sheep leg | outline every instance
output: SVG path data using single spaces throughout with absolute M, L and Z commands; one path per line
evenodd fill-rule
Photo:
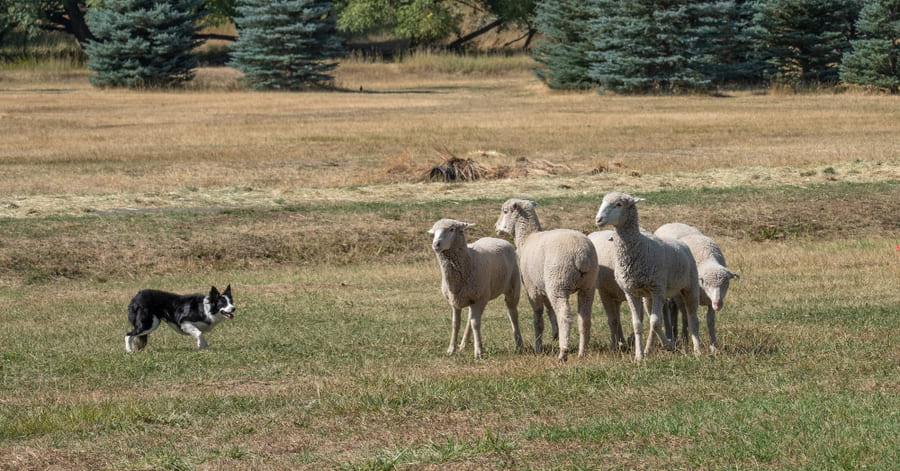
M 651 327 L 645 349 L 645 355 L 649 353 L 653 345 L 653 339 L 654 333 L 660 337 L 660 341 L 670 350 L 674 348 L 674 344 L 666 336 L 665 329 L 661 320 L 663 313 L 663 305 L 666 299 L 663 293 L 657 293 L 651 296 L 651 304 L 650 321 Z
M 558 359 L 566 362 L 568 354 L 568 342 L 571 324 L 571 308 L 567 297 L 555 298 L 553 309 L 556 313 L 556 319 L 558 326 L 559 350 Z
M 582 290 L 578 295 L 579 334 L 580 334 L 578 357 L 583 357 L 587 349 L 590 339 L 590 333 L 592 320 L 591 316 L 594 294 L 593 287 L 589 290 Z
M 475 358 L 482 358 L 482 345 L 480 329 L 481 319 L 486 303 L 484 304 L 479 303 L 470 307 L 469 312 L 469 325 L 471 328 L 473 334 L 474 354 Z
M 627 301 L 629 305 L 632 315 L 635 356 L 635 361 L 640 362 L 645 358 L 641 346 L 643 307 L 641 299 L 630 294 L 626 294 Z
M 671 307 L 673 335 L 672 339 L 677 348 L 679 341 L 685 346 L 688 338 L 688 323 L 687 312 L 683 296 L 679 294 L 671 299 L 670 307 Z M 679 332 L 679 314 L 681 314 L 681 328 Z
M 606 314 L 610 331 L 610 350 L 619 350 L 625 347 L 626 344 L 621 325 L 619 303 L 605 296 L 601 293 L 600 297 Z
M 471 333 L 472 309 L 470 305 L 468 316 L 466 321 L 464 325 L 461 325 L 462 329 L 462 336 L 459 345 L 458 350 L 460 351 L 464 350 L 466 343 L 467 345 L 468 338 Z
M 684 299 L 687 315 L 687 323 L 691 335 L 695 357 L 701 355 L 701 349 L 699 337 L 699 323 L 697 314 L 698 306 L 698 296 L 694 296 L 690 290 L 685 290 L 681 293 Z
M 650 353 L 654 344 L 655 330 L 653 323 L 653 312 L 651 300 L 653 298 L 642 298 L 642 305 L 644 309 L 647 313 L 650 318 L 650 328 L 648 331 L 647 337 L 645 341 L 644 350 L 645 355 Z
M 672 301 L 667 299 L 663 305 L 663 319 L 665 328 L 666 337 L 675 342 L 675 325 L 677 325 L 677 320 L 673 316 L 677 317 L 677 309 L 675 309 Z
M 520 351 L 524 348 L 519 325 L 517 305 L 517 299 L 513 299 L 513 296 L 505 296 L 505 300 L 507 307 L 507 314 L 512 327 L 514 340 L 516 347 L 516 351 Z
M 542 338 L 544 327 L 543 313 L 544 309 L 543 299 L 533 299 L 529 296 L 529 301 L 532 306 L 533 314 L 534 336 L 535 337 L 534 350 L 537 355 L 542 352 Z
M 559 326 L 557 316 L 557 312 L 554 308 L 552 304 L 547 300 L 545 304 L 547 311 L 549 321 L 550 320 L 552 336 L 555 341 L 559 338 Z
M 715 332 L 716 311 L 710 306 L 708 306 L 707 313 L 707 324 L 710 340 L 710 352 L 715 355 L 718 351 L 718 344 Z
M 452 306 L 451 329 L 450 344 L 447 350 L 447 354 L 453 354 L 456 350 L 456 344 L 460 325 L 461 317 L 461 309 L 456 308 Z M 464 331 L 464 339 L 466 335 Z M 468 331 L 468 325 L 466 329 Z

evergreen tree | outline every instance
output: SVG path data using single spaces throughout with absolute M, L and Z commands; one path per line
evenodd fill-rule
M 587 75 L 590 60 L 587 53 L 592 47 L 589 34 L 589 10 L 586 2 L 582 0 L 541 0 L 536 6 L 534 20 L 535 27 L 545 39 L 537 42 L 532 53 L 533 58 L 542 65 L 535 69 L 536 75 L 551 88 L 562 89 L 589 88 L 595 85 Z
M 840 77 L 844 82 L 881 87 L 896 93 L 900 90 L 900 0 L 868 0 L 863 7 L 856 25 L 861 37 L 851 42 L 853 50 L 844 55 L 840 69 Z
M 676 92 L 686 90 L 708 89 L 712 82 L 703 72 L 703 44 L 699 39 L 704 27 L 717 19 L 709 16 L 710 9 L 697 7 L 697 2 L 686 0 L 637 0 L 626 2 L 619 2 L 612 0 L 598 0 L 592 3 L 594 19 L 591 23 L 591 35 L 594 47 L 589 56 L 592 62 L 589 71 L 589 77 L 598 82 L 606 89 L 629 92 Z
M 311 0 L 240 0 L 236 9 L 239 15 L 236 19 L 239 34 L 238 39 L 232 46 L 232 58 L 230 65 L 244 73 L 243 82 L 251 89 L 274 89 L 295 90 L 324 85 L 333 79 L 328 73 L 338 65 L 333 60 L 344 51 L 342 43 L 335 30 L 335 20 L 333 4 L 329 1 Z
M 858 8 L 856 0 L 761 0 L 758 4 L 752 27 L 761 48 L 767 56 L 766 77 L 791 83 L 828 83 L 838 80 L 838 65 L 844 52 L 848 47 L 854 19 Z
M 202 43 L 193 38 L 200 4 L 199 0 L 105 0 L 101 6 L 88 11 L 87 17 L 96 40 L 91 41 L 84 47 L 88 57 L 88 68 L 96 73 L 89 80 L 96 86 L 163 87 L 175 85 L 192 79 L 198 60 L 190 51 Z
M 705 20 L 698 25 L 696 51 L 699 68 L 714 84 L 749 84 L 761 82 L 764 64 L 755 49 L 756 43 L 749 29 L 755 10 L 755 0 L 724 0 L 726 1 L 697 2 L 694 7 L 701 11 L 700 17 Z

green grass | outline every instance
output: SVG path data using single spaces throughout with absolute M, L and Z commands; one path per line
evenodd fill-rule
M 483 325 L 486 359 L 474 360 L 470 348 L 449 358 L 445 353 L 449 327 L 448 309 L 439 292 L 440 277 L 423 232 L 436 211 L 482 214 L 489 227 L 499 201 L 479 200 L 458 205 L 433 203 L 404 212 L 392 204 L 339 205 L 278 211 L 166 212 L 138 215 L 99 215 L 4 221 L 9 234 L 3 255 L 24 241 L 41 242 L 37 253 L 69 255 L 75 276 L 49 275 L 0 288 L 0 435 L 0 466 L 14 468 L 29 461 L 29 450 L 40 449 L 45 463 L 71 463 L 72 468 L 149 469 L 245 468 L 410 469 L 453 466 L 486 469 L 696 469 L 891 469 L 900 457 L 894 443 L 900 428 L 896 344 L 889 333 L 897 328 L 896 266 L 891 244 L 897 230 L 846 240 L 837 221 L 821 233 L 775 240 L 723 237 L 726 253 L 745 276 L 733 285 L 718 327 L 724 354 L 699 358 L 657 350 L 640 366 L 606 346 L 605 323 L 598 302 L 589 354 L 560 366 L 552 354 L 516 353 L 500 302 L 490 303 Z M 203 227 L 229 227 L 215 237 L 243 231 L 258 236 L 225 246 L 243 248 L 283 237 L 268 224 L 273 219 L 290 228 L 290 216 L 315 218 L 324 231 L 361 219 L 374 231 L 373 240 L 399 229 L 398 245 L 380 256 L 351 255 L 343 263 L 307 264 L 297 254 L 273 261 L 260 251 L 226 251 L 218 261 L 183 252 L 170 267 L 162 257 L 144 267 L 152 276 L 129 270 L 123 257 L 141 237 L 156 240 L 169 251 L 184 238 L 189 248 L 209 245 Z M 208 335 L 210 351 L 196 352 L 193 340 L 163 328 L 153 334 L 145 352 L 124 353 L 125 305 L 137 289 L 150 286 L 182 291 L 232 283 L 238 308 L 235 318 Z M 837 201 L 888 199 L 897 186 L 892 184 L 760 189 L 648 193 L 648 220 L 728 202 L 736 219 L 767 196 L 779 211 Z M 555 216 L 565 226 L 597 203 L 592 197 L 553 200 L 542 208 L 577 207 L 571 215 Z M 531 317 L 524 298 L 520 304 L 522 335 L 531 342 Z M 317 253 L 344 251 L 319 238 Z M 859 215 L 870 230 L 884 222 L 873 215 Z M 90 255 L 94 243 L 106 248 L 107 256 Z

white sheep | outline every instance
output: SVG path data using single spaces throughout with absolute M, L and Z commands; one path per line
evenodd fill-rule
M 535 352 L 542 351 L 543 309 L 548 308 L 552 324 L 555 316 L 557 323 L 560 350 L 558 358 L 565 362 L 568 354 L 568 337 L 571 324 L 571 310 L 568 296 L 577 292 L 580 338 L 578 355 L 583 356 L 589 340 L 591 321 L 591 312 L 598 270 L 596 250 L 590 240 L 581 232 L 565 229 L 543 231 L 535 211 L 536 202 L 519 199 L 510 199 L 502 205 L 501 214 L 496 224 L 496 232 L 512 235 L 517 248 L 523 281 L 528 298 L 534 312 L 535 342 Z
M 620 288 L 615 279 L 615 249 L 613 238 L 615 232 L 611 230 L 592 232 L 588 237 L 594 245 L 598 260 L 597 291 L 606 314 L 610 331 L 610 349 L 617 350 L 624 348 L 626 344 L 622 329 L 620 317 L 621 313 L 620 309 L 621 303 L 627 300 L 624 291 Z
M 716 312 L 721 310 L 724 306 L 724 298 L 727 292 L 731 279 L 740 279 L 739 275 L 730 271 L 727 267 L 723 253 L 717 243 L 711 238 L 703 234 L 698 228 L 682 223 L 669 223 L 659 227 L 655 233 L 658 237 L 669 237 L 679 239 L 688 246 L 697 264 L 699 282 L 701 287 L 699 305 L 707 307 L 707 324 L 710 340 L 710 351 L 714 353 L 718 350 L 718 343 L 715 334 Z M 672 310 L 671 322 L 673 331 L 672 336 L 677 335 L 677 310 Z M 674 298 L 677 309 L 685 313 L 681 298 Z
M 479 359 L 482 355 L 482 345 L 480 328 L 481 318 L 488 301 L 503 294 L 517 349 L 521 351 L 523 344 L 519 328 L 517 305 L 520 297 L 521 281 L 514 247 L 507 241 L 496 238 L 484 237 L 470 244 L 466 242 L 465 229 L 475 224 L 449 219 L 441 219 L 427 232 L 433 236 L 432 247 L 436 254 L 442 273 L 442 293 L 452 308 L 452 328 L 448 355 L 455 352 L 462 308 L 469 307 L 469 316 L 459 347 L 460 351 L 464 348 L 470 329 L 473 333 L 474 356 Z
M 623 193 L 613 192 L 605 196 L 595 220 L 598 226 L 612 225 L 615 229 L 614 243 L 616 260 L 615 273 L 616 280 L 625 293 L 631 310 L 634 330 L 635 359 L 640 362 L 652 347 L 654 332 L 668 348 L 674 348 L 674 344 L 668 339 L 661 322 L 666 298 L 680 294 L 685 299 L 688 315 L 688 323 L 694 346 L 695 356 L 700 354 L 697 314 L 699 295 L 699 286 L 696 264 L 686 244 L 674 239 L 660 238 L 648 233 L 641 233 L 636 203 L 642 200 Z M 641 340 L 644 307 L 640 298 L 648 298 L 651 328 L 647 338 L 646 351 L 641 350 Z

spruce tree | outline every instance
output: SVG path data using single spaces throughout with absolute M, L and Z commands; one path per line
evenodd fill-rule
M 104 0 L 101 6 L 88 10 L 87 19 L 96 38 L 84 47 L 88 57 L 88 68 L 96 73 L 89 80 L 96 86 L 167 87 L 191 80 L 198 61 L 191 51 L 203 42 L 194 39 L 201 0 Z
M 546 39 L 538 41 L 533 49 L 532 56 L 541 65 L 535 69 L 536 75 L 551 88 L 564 89 L 589 88 L 595 86 L 588 76 L 588 69 L 591 63 L 587 52 L 592 48 L 589 32 L 589 22 L 591 18 L 587 2 L 580 0 L 541 0 L 536 6 L 534 20 L 535 29 Z
M 851 41 L 852 51 L 844 55 L 840 69 L 840 77 L 844 82 L 881 87 L 895 93 L 900 91 L 900 0 L 868 0 L 863 7 L 856 25 L 857 29 L 860 33 L 860 39 Z
M 711 88 L 711 80 L 703 74 L 702 60 L 703 52 L 697 49 L 703 44 L 698 40 L 702 26 L 714 20 L 706 16 L 708 10 L 694 7 L 696 2 L 685 0 L 637 0 L 625 2 L 610 0 L 598 0 L 593 3 L 593 17 L 590 33 L 594 47 L 589 53 L 592 63 L 589 69 L 589 76 L 608 90 L 644 93 L 649 92 L 666 93 Z
M 233 44 L 231 65 L 245 74 L 241 80 L 250 89 L 289 90 L 298 90 L 326 84 L 333 79 L 328 73 L 338 65 L 333 60 L 343 52 L 343 46 L 335 30 L 334 8 L 332 2 L 315 0 L 240 0 L 237 7 L 238 40 Z
M 698 17 L 703 20 L 698 23 L 696 49 L 698 69 L 715 84 L 754 84 L 762 81 L 763 64 L 756 49 L 756 42 L 749 30 L 755 11 L 755 0 L 727 0 L 723 1 L 696 2 L 694 7 L 700 11 Z
M 760 47 L 765 52 L 767 64 L 765 74 L 768 79 L 797 84 L 828 83 L 838 81 L 838 65 L 844 52 L 849 46 L 848 40 L 858 8 L 856 0 L 762 0 L 758 4 L 752 27 Z

